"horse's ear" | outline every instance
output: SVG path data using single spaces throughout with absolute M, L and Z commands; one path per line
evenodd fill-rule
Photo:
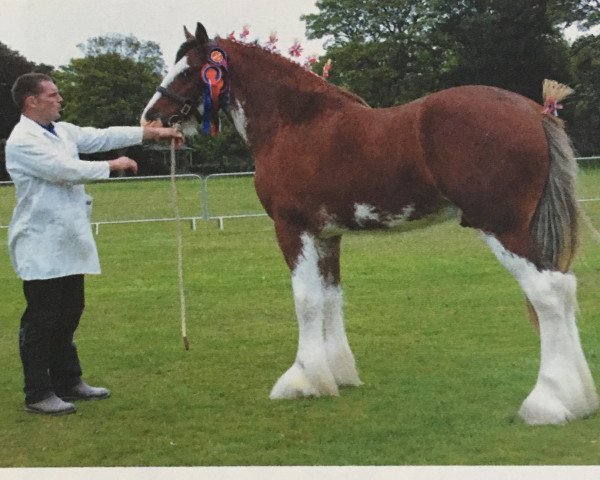
M 197 24 L 195 36 L 196 40 L 198 41 L 200 45 L 204 45 L 208 43 L 209 42 L 209 38 L 206 30 L 204 26 L 199 22 Z
M 194 40 L 195 38 L 188 30 L 186 26 L 184 26 L 184 33 L 187 41 L 188 40 Z

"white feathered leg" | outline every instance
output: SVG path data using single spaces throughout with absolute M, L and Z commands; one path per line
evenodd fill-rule
M 342 291 L 339 285 L 330 285 L 325 288 L 325 341 L 328 363 L 338 386 L 357 386 L 362 384 L 357 371 L 354 358 L 346 335 L 343 314 L 343 300 Z
M 520 416 L 529 424 L 559 424 L 588 415 L 598 409 L 598 399 L 593 379 L 583 352 L 576 324 L 576 281 L 573 274 L 554 271 L 539 271 L 530 262 L 507 251 L 496 238 L 485 235 L 485 240 L 502 264 L 515 276 L 537 313 L 540 327 L 541 354 L 540 369 L 535 387 L 523 403 L 519 411 Z
M 298 352 L 294 364 L 280 378 L 273 387 L 270 395 L 271 399 L 294 398 L 307 396 L 338 395 L 338 390 L 336 381 L 329 366 L 326 352 L 324 334 L 325 283 L 319 268 L 319 254 L 316 243 L 315 238 L 307 234 L 303 234 L 301 238 L 302 242 L 302 250 L 292 274 L 292 285 L 299 328 Z

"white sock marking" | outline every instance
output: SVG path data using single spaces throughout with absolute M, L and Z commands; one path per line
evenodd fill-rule
M 484 239 L 498 259 L 517 280 L 535 309 L 540 323 L 541 358 L 539 373 L 536 385 L 521 407 L 520 414 L 526 422 L 531 424 L 562 423 L 572 419 L 586 415 L 597 409 L 598 400 L 593 380 L 581 346 L 575 318 L 576 306 L 576 281 L 573 274 L 547 270 L 539 271 L 531 262 L 507 251 L 494 236 L 484 234 Z
M 339 285 L 332 285 L 325 288 L 324 330 L 326 349 L 329 367 L 333 373 L 338 385 L 351 385 L 356 386 L 362 384 L 358 375 L 355 364 L 355 360 L 350 347 L 345 330 L 343 312 L 343 298 L 342 291 Z
M 301 237 L 303 247 L 292 275 L 292 284 L 299 329 L 298 351 L 294 364 L 276 383 L 271 393 L 271 398 L 293 398 L 303 396 L 337 395 L 338 391 L 336 382 L 328 364 L 323 331 L 324 307 L 325 303 L 324 282 L 318 266 L 319 256 L 315 238 L 304 233 Z

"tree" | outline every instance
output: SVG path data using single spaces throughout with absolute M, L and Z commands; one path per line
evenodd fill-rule
M 159 82 L 160 77 L 146 65 L 115 53 L 107 53 L 73 60 L 66 66 L 61 68 L 54 76 L 65 102 L 65 108 L 62 119 L 77 124 L 101 128 L 116 125 L 138 125 L 141 113 Z
M 547 10 L 548 16 L 553 25 L 558 25 L 567 26 L 575 24 L 584 30 L 586 30 L 600 23 L 600 2 L 597 0 L 547 0 Z
M 12 86 L 17 78 L 23 74 L 35 71 L 40 73 L 51 74 L 53 67 L 39 63 L 39 65 L 29 61 L 18 52 L 11 49 L 0 41 L 0 138 L 7 138 L 18 120 L 20 113 L 12 101 L 11 90 Z
M 572 136 L 579 155 L 598 155 L 600 151 L 600 36 L 589 35 L 578 38 L 571 47 L 571 67 L 574 80 L 573 85 L 575 92 L 570 101 L 569 115 L 566 116 L 568 129 Z
M 130 125 L 139 123 L 140 114 L 159 83 L 164 65 L 160 48 L 156 43 L 141 41 L 131 35 L 114 34 L 89 39 L 78 47 L 85 54 L 84 58 L 72 59 L 70 63 L 55 74 L 55 80 L 65 100 L 63 120 L 86 126 L 105 127 L 113 125 Z
M 222 122 L 222 130 L 220 134 L 215 136 L 207 136 L 202 134 L 187 138 L 187 142 L 193 149 L 197 160 L 200 160 L 197 165 L 191 170 L 204 175 L 214 173 L 248 171 L 254 170 L 254 165 L 251 152 L 238 133 L 230 120 L 223 115 Z
M 480 84 L 493 85 L 520 93 L 537 101 L 541 101 L 541 84 L 545 78 L 551 78 L 566 83 L 570 82 L 568 63 L 568 45 L 558 28 L 553 24 L 549 14 L 546 0 L 539 0 L 523 2 L 511 0 L 472 0 L 463 2 L 459 8 L 448 9 L 437 30 L 447 39 L 449 48 L 454 52 L 455 64 L 451 70 L 445 73 L 443 83 L 447 86 L 466 84 Z
M 326 55 L 334 60 L 336 67 L 332 81 L 343 85 L 362 96 L 374 106 L 385 106 L 416 98 L 443 87 L 469 83 L 483 83 L 503 87 L 539 100 L 542 80 L 546 77 L 569 81 L 568 46 L 561 36 L 560 27 L 575 23 L 588 28 L 600 19 L 600 5 L 598 1 L 571 0 L 465 0 L 454 2 L 443 0 L 387 0 L 379 2 L 364 0 L 320 0 L 315 3 L 321 12 L 301 17 L 306 21 L 309 38 L 329 38 L 330 43 Z
M 16 51 L 12 50 L 6 45 L 0 42 L 0 180 L 8 180 L 8 175 L 5 169 L 4 148 L 5 142 L 13 128 L 19 119 L 20 112 L 12 100 L 11 89 L 15 81 L 20 75 L 34 71 L 41 73 L 50 74 L 54 68 L 44 64 L 36 64 L 29 61 Z
M 160 47 L 157 43 L 150 41 L 141 41 L 132 35 L 112 34 L 88 39 L 85 44 L 78 44 L 77 46 L 83 53 L 87 57 L 95 57 L 107 54 L 116 54 L 123 58 L 128 58 L 136 62 L 147 66 L 154 72 L 159 75 L 165 74 L 165 65 Z
M 335 73 L 330 80 L 347 88 L 362 96 L 373 106 L 387 106 L 407 101 L 439 87 L 439 72 L 447 70 L 451 59 L 432 34 L 437 22 L 435 15 L 435 2 L 425 2 L 421 0 L 389 0 L 378 2 L 363 0 L 320 0 L 315 4 L 321 11 L 317 14 L 304 15 L 302 19 L 306 22 L 308 38 L 330 38 L 326 56 L 334 61 Z

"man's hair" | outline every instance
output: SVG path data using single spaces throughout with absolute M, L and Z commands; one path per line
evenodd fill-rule
M 41 85 L 42 81 L 48 81 L 52 82 L 52 79 L 47 75 L 40 73 L 34 73 L 36 72 L 24 74 L 17 78 L 12 87 L 11 91 L 12 97 L 14 102 L 20 110 L 23 110 L 24 104 L 26 97 L 39 94 L 42 90 Z

